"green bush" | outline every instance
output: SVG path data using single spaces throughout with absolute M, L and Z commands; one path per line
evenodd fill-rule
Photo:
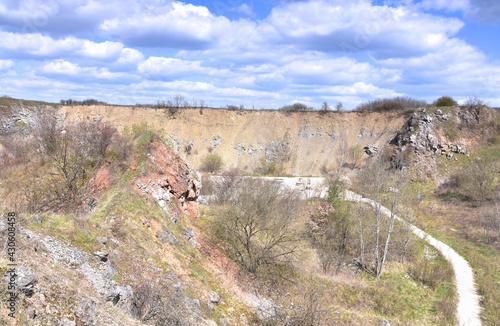
M 457 106 L 457 103 L 452 97 L 448 96 L 443 96 L 439 98 L 434 103 L 436 107 L 444 107 Z
M 201 168 L 202 171 L 207 172 L 214 173 L 219 171 L 223 166 L 223 162 L 222 158 L 219 154 L 215 153 L 208 153 L 203 160 Z

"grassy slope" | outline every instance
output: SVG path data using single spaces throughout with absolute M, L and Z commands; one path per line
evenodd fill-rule
M 484 238 L 481 227 L 482 212 L 485 205 L 492 205 L 492 203 L 479 204 L 462 200 L 461 196 L 452 193 L 444 195 L 438 195 L 433 192 L 435 185 L 431 182 L 421 185 L 424 194 L 424 199 L 420 204 L 418 219 L 420 225 L 428 232 L 453 248 L 467 260 L 473 268 L 479 291 L 482 297 L 483 311 L 482 319 L 485 325 L 497 325 L 500 312 L 500 246 L 496 243 L 488 243 Z M 464 156 L 457 156 L 458 161 L 440 158 L 438 167 L 441 172 L 450 175 L 455 171 L 459 171 L 467 166 L 470 160 L 479 157 L 488 160 L 500 160 L 500 144 L 495 143 L 478 149 L 468 157 Z

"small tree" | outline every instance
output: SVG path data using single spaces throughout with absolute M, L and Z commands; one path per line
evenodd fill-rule
M 224 164 L 222 158 L 219 154 L 215 153 L 208 153 L 203 160 L 201 168 L 202 171 L 207 172 L 213 173 L 217 172 L 221 170 Z
M 333 265 L 337 273 L 343 263 L 347 261 L 350 250 L 351 235 L 352 231 L 350 217 L 350 209 L 349 204 L 339 199 L 341 188 L 338 180 L 331 180 L 329 187 L 328 198 L 326 202 L 319 205 L 317 211 L 311 214 L 310 229 L 309 234 L 311 238 L 314 249 L 315 248 L 322 266 L 323 272 L 327 273 Z
M 53 111 L 40 113 L 33 129 L 34 136 L 38 150 L 41 166 L 49 170 L 46 175 L 51 181 L 51 193 L 46 196 L 52 198 L 50 201 L 59 204 L 72 202 L 77 203 L 79 190 L 90 178 L 96 167 L 100 165 L 106 154 L 107 150 L 113 139 L 116 129 L 97 121 L 90 121 L 71 123 L 62 123 Z
M 344 106 L 342 102 L 339 101 L 336 105 L 335 108 L 337 112 L 338 112 L 342 111 Z
M 291 263 L 297 250 L 299 237 L 296 225 L 300 203 L 298 193 L 283 189 L 279 183 L 264 180 L 242 177 L 236 183 L 232 179 L 233 185 L 225 206 L 221 208 L 212 225 L 214 233 L 218 239 L 237 262 L 250 272 L 257 273 L 262 266 L 282 265 Z
M 329 107 L 328 101 L 327 103 L 326 101 L 322 103 L 321 106 L 321 110 L 324 111 L 328 111 L 330 109 L 330 105 Z

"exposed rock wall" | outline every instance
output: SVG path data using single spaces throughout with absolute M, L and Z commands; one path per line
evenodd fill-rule
M 138 108 L 111 106 L 68 106 L 61 109 L 68 117 L 98 118 L 111 123 L 120 128 L 145 122 L 169 136 L 172 149 L 196 170 L 200 168 L 204 157 L 211 152 L 219 154 L 223 160 L 225 169 L 238 168 L 247 172 L 254 172 L 264 164 L 274 161 L 282 165 L 283 172 L 290 174 L 319 176 L 325 168 L 330 170 L 336 167 L 341 143 L 345 138 L 347 151 L 369 145 L 383 149 L 405 122 L 406 118 L 403 114 L 389 113 L 331 112 L 324 113 L 316 112 L 246 111 L 239 111 L 208 109 L 180 109 L 173 117 L 164 109 Z M 362 158 L 369 156 L 364 154 Z

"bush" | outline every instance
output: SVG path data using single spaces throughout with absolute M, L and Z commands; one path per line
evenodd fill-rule
M 483 107 L 487 106 L 485 102 L 481 99 L 477 97 L 471 97 L 467 99 L 466 99 L 462 107 L 466 108 L 470 110 L 479 109 Z
M 221 170 L 224 164 L 222 158 L 219 154 L 215 153 L 208 153 L 203 160 L 201 168 L 202 171 L 207 172 L 213 173 L 217 172 Z
M 10 191 L 11 197 L 21 201 L 19 204 L 25 207 L 28 211 L 33 212 L 76 208 L 85 201 L 87 194 L 86 186 L 104 160 L 109 157 L 110 148 L 116 139 L 116 129 L 98 121 L 78 121 L 74 122 L 62 120 L 55 110 L 45 109 L 37 112 L 31 131 L 32 135 L 28 137 L 22 137 L 15 135 L 5 138 L 4 145 L 6 149 L 0 157 L 0 163 L 4 164 L 3 175 L 10 186 L 6 186 Z M 120 150 L 125 147 L 121 146 L 114 150 Z
M 297 112 L 302 111 L 313 110 L 313 108 L 309 107 L 302 103 L 297 102 L 291 105 L 286 105 L 280 108 L 280 110 L 286 111 Z
M 444 107 L 457 106 L 457 103 L 452 97 L 448 96 L 442 96 L 435 101 L 434 104 L 437 107 Z
M 413 109 L 426 106 L 427 104 L 425 101 L 414 99 L 407 97 L 397 97 L 393 98 L 389 98 L 373 100 L 362 104 L 358 105 L 355 110 L 358 111 L 372 111 L 376 112 L 395 111 L 400 111 L 409 109 Z
M 279 183 L 258 179 L 241 177 L 236 179 L 229 178 L 230 186 L 221 185 L 229 195 L 225 200 L 225 204 L 215 218 L 212 224 L 212 232 L 229 252 L 232 257 L 251 273 L 256 273 L 262 269 L 288 265 L 293 261 L 298 247 L 299 236 L 296 225 L 298 217 L 300 200 L 296 192 L 283 189 Z

